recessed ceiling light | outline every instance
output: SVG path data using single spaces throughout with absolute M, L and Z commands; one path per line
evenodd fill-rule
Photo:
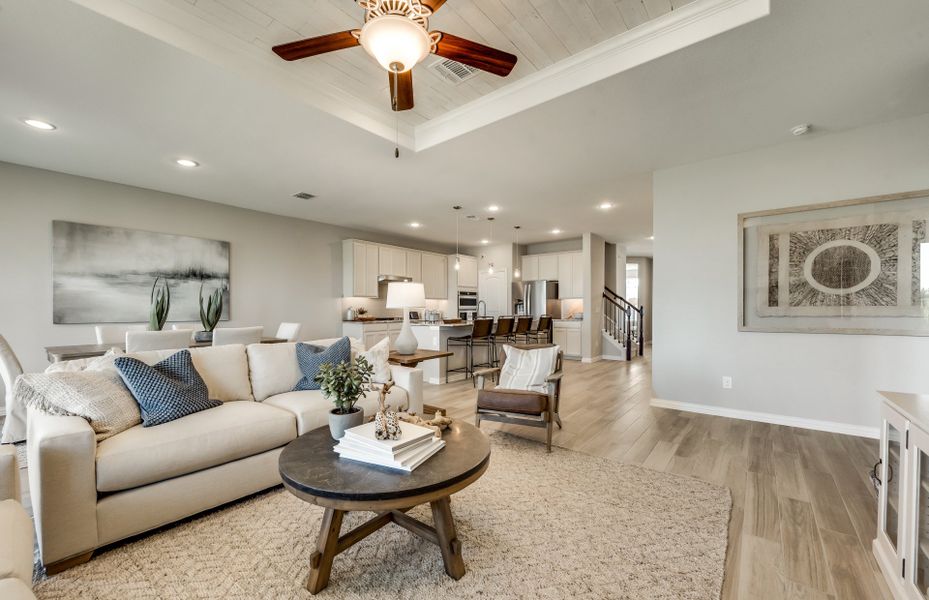
M 647 240 L 655 240 L 654 235 L 648 236 Z
M 606 210 L 610 209 L 614 207 L 614 204 L 610 202 L 601 202 L 598 206 L 598 208 L 602 210 Z
M 499 211 L 499 206 L 495 205 L 491 205 L 487 207 L 487 210 L 490 212 L 495 212 Z
M 417 222 L 414 221 L 414 222 L 409 223 L 409 227 L 413 228 L 417 228 L 421 227 L 421 223 Z
M 809 132 L 811 128 L 811 124 L 800 124 L 791 128 L 790 131 L 794 136 L 800 136 L 805 134 Z
M 175 161 L 180 166 L 188 168 L 192 168 L 200 166 L 198 162 L 190 159 L 182 158 Z
M 551 233 L 556 235 L 562 233 L 562 232 L 560 229 L 556 228 L 551 230 Z
M 29 126 L 40 130 L 49 131 L 57 129 L 55 125 L 42 120 L 34 119 L 24 119 L 22 122 Z
M 489 240 L 487 239 L 482 239 L 480 243 L 484 245 L 489 244 Z

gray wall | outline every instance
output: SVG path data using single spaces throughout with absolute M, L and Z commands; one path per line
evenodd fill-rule
M 737 332 L 737 213 L 929 188 L 929 117 L 925 116 L 832 135 L 814 134 L 773 147 L 656 172 L 654 177 L 655 273 L 653 378 L 657 398 L 876 428 L 879 424 L 879 389 L 929 393 L 929 339 L 916 337 L 757 333 Z M 722 390 L 721 376 L 733 376 L 733 390 Z
M 639 282 L 639 305 L 644 307 L 643 329 L 645 342 L 652 342 L 653 330 L 653 321 L 652 317 L 653 307 L 653 259 L 650 257 L 627 257 L 626 262 L 628 265 L 634 263 L 638 265 Z
M 448 248 L 337 227 L 304 220 L 283 217 L 132 187 L 0 162 L 0 275 L 4 284 L 0 300 L 0 333 L 7 338 L 27 371 L 44 369 L 47 364 L 43 346 L 94 342 L 93 325 L 53 325 L 51 297 L 51 220 L 63 220 L 132 228 L 229 241 L 231 245 L 231 317 L 228 326 L 262 325 L 273 334 L 281 321 L 302 321 L 304 339 L 340 335 L 342 282 L 341 240 L 352 237 L 447 253 Z

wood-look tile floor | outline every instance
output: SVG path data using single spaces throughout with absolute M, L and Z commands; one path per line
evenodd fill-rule
M 867 600 L 892 599 L 870 550 L 876 529 L 876 497 L 867 475 L 878 454 L 878 441 L 855 437 L 650 407 L 652 397 L 650 351 L 645 356 L 629 362 L 601 362 L 590 364 L 566 361 L 561 411 L 564 429 L 555 433 L 553 442 L 561 447 L 715 482 L 731 488 L 733 502 L 722 599 Z M 425 402 L 447 409 L 452 418 L 473 419 L 476 393 L 468 380 L 441 386 L 425 385 Z M 544 429 L 483 422 L 482 428 L 498 428 L 543 441 Z

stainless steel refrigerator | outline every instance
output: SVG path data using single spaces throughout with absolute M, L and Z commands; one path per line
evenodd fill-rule
M 523 297 L 525 304 L 525 313 L 537 318 L 542 315 L 549 315 L 556 319 L 561 319 L 561 303 L 559 299 L 559 282 L 554 280 L 539 280 L 523 282 Z

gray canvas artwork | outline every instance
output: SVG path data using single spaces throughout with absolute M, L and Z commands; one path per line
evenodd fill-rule
M 223 320 L 229 319 L 229 268 L 230 246 L 228 242 L 137 230 L 60 221 L 53 221 L 53 322 L 57 324 L 148 322 L 150 294 L 155 279 L 162 276 L 168 280 L 171 293 L 170 321 L 199 322 L 199 291 L 202 282 L 205 294 L 219 287 L 223 289 L 224 301 Z

